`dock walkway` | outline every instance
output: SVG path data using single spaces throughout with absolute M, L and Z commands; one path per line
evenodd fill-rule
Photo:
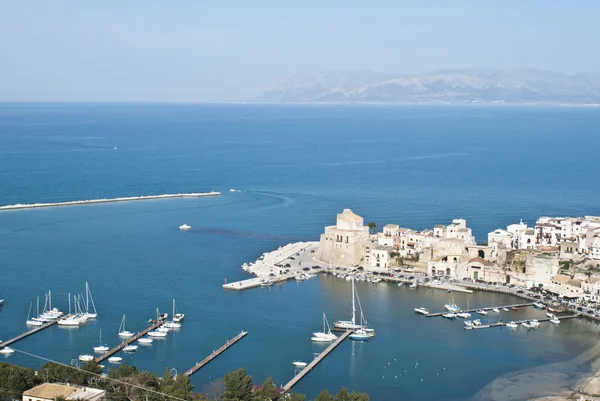
M 465 327 L 466 330 L 476 330 L 489 328 L 506 326 L 507 322 L 497 322 L 488 325 Z M 566 316 L 560 317 L 559 320 L 565 320 L 575 318 L 580 316 L 582 314 L 578 313 L 577 314 Z M 526 320 L 513 321 L 518 325 L 520 325 L 525 322 L 533 320 L 531 319 L 524 319 Z M 539 323 L 546 322 L 552 320 L 550 318 L 544 318 L 540 319 L 536 319 Z
M 480 310 L 488 311 L 493 309 L 496 308 L 500 309 L 505 308 L 509 309 L 515 307 L 519 308 L 522 307 L 532 306 L 535 304 L 533 303 L 523 303 L 521 304 L 517 304 L 501 306 L 495 306 L 479 308 L 467 310 L 466 310 L 462 312 L 472 313 L 476 312 Z M 440 312 L 436 313 L 430 313 L 424 316 L 431 317 L 436 317 L 441 316 L 445 313 L 448 313 L 446 312 Z
M 54 320 L 37 327 L 33 329 L 23 333 L 11 339 L 1 342 L 0 343 L 0 349 L 6 347 L 23 339 L 36 333 L 54 325 L 57 324 L 57 320 Z
M 151 326 L 131 337 L 127 339 L 115 347 L 111 349 L 105 353 L 94 359 L 94 362 L 99 363 L 110 357 L 121 350 L 126 346 L 130 344 L 144 336 L 151 331 L 155 330 L 163 324 L 164 324 L 164 321 L 160 320 L 151 325 Z
M 184 376 L 190 377 L 192 375 L 200 369 L 206 365 L 240 340 L 248 334 L 248 332 L 243 331 L 233 338 L 229 340 L 223 345 L 218 349 L 214 351 L 202 361 L 197 363 L 191 368 L 184 373 Z
M 330 345 L 314 359 L 301 371 L 285 385 L 283 387 L 283 393 L 287 392 L 303 378 L 316 366 L 330 353 L 347 338 L 352 332 L 350 329 L 338 337 L 338 339 Z

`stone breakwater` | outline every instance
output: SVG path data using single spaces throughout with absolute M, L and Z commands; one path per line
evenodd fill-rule
M 0 211 L 16 210 L 25 209 L 50 207 L 69 206 L 104 203 L 119 202 L 124 202 L 144 200 L 178 198 L 191 197 L 197 197 L 218 196 L 222 194 L 220 192 L 210 191 L 212 192 L 198 193 L 190 193 L 170 194 L 139 196 L 128 197 L 110 198 L 86 200 L 70 201 L 63 202 L 45 203 L 23 204 L 19 204 L 3 206 L 0 206 Z

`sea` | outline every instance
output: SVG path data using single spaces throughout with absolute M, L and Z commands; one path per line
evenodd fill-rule
M 215 392 L 225 373 L 244 366 L 257 384 L 271 376 L 279 386 L 294 377 L 293 361 L 311 361 L 325 346 L 311 343 L 311 333 L 322 328 L 322 313 L 331 321 L 351 317 L 351 283 L 329 276 L 238 292 L 224 290 L 221 284 L 250 277 L 239 267 L 278 247 L 294 241 L 317 241 L 325 226 L 335 224 L 336 214 L 349 207 L 368 222 L 423 229 L 464 217 L 479 241 L 485 241 L 490 231 L 522 220 L 532 226 L 540 216 L 600 215 L 599 194 L 600 109 L 545 107 L 218 104 L 0 104 L 0 205 L 211 191 L 222 191 L 219 197 L 151 200 L 0 212 L 0 298 L 5 300 L 0 313 L 0 340 L 23 333 L 29 309 L 51 289 L 53 304 L 67 311 L 69 295 L 84 293 L 88 281 L 100 316 L 77 330 L 52 327 L 14 344 L 17 353 L 2 360 L 36 369 L 49 360 L 69 363 L 101 342 L 114 346 L 120 341 L 116 333 L 125 314 L 127 331 L 141 331 L 158 310 L 172 314 L 172 299 L 186 316 L 182 329 L 130 355 L 121 354 L 126 362 L 161 375 L 169 368 L 181 374 L 244 329 L 250 334 L 191 377 L 197 391 Z M 462 322 L 419 316 L 412 309 L 422 306 L 439 312 L 450 299 L 464 308 L 519 303 L 513 296 L 480 292 L 465 294 L 358 282 L 357 289 L 365 315 L 378 334 L 369 342 L 345 341 L 293 389 L 312 398 L 324 388 L 336 393 L 341 387 L 370 394 L 371 400 L 518 400 L 568 389 L 591 370 L 590 362 L 599 355 L 600 325 L 584 319 L 570 319 L 556 326 L 545 323 L 536 331 L 495 328 L 466 332 Z M 543 317 L 543 311 L 526 308 L 482 317 L 483 322 Z M 189 232 L 177 229 L 183 222 L 193 226 Z

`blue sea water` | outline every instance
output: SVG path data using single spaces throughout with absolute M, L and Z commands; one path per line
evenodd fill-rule
M 311 333 L 320 327 L 322 311 L 332 320 L 348 318 L 350 295 L 348 282 L 327 277 L 238 293 L 223 291 L 221 283 L 247 277 L 239 266 L 280 245 L 299 240 L 315 240 L 343 208 L 349 207 L 369 220 L 421 229 L 464 216 L 480 241 L 488 231 L 523 219 L 531 225 L 539 215 L 600 214 L 598 199 L 600 110 L 563 108 L 235 105 L 5 104 L 0 106 L 0 205 L 112 197 L 220 190 L 224 195 L 213 198 L 164 200 L 0 212 L 0 299 L 6 300 L 0 315 L 0 340 L 23 332 L 30 300 L 51 288 L 55 304 L 67 308 L 67 293 L 83 292 L 85 279 L 90 282 L 100 317 L 81 329 L 69 330 L 54 327 L 15 344 L 14 348 L 66 363 L 97 344 L 99 328 L 110 346 L 118 341 L 116 334 L 123 313 L 130 331 L 141 330 L 157 308 L 170 312 L 172 297 L 187 317 L 183 329 L 125 359 L 142 368 L 162 373 L 167 366 L 184 371 L 243 329 L 251 334 L 192 377 L 199 390 L 235 368 L 245 366 L 258 382 L 271 375 L 279 385 L 293 377 L 292 360 L 309 360 L 321 347 L 308 341 Z M 498 379 L 533 371 L 541 379 L 526 390 L 538 394 L 571 386 L 589 367 L 588 359 L 576 355 L 596 355 L 597 325 L 583 320 L 564 321 L 558 328 L 546 325 L 534 333 L 492 329 L 474 333 L 462 330 L 462 323 L 418 317 L 412 308 L 423 305 L 439 310 L 448 300 L 447 293 L 431 290 L 412 291 L 390 285 L 358 283 L 364 311 L 379 335 L 369 343 L 345 342 L 295 388 L 313 397 L 324 387 L 333 391 L 344 385 L 370 394 L 373 400 L 468 399 L 518 399 L 523 389 L 508 385 L 502 395 L 490 390 Z M 472 295 L 454 294 L 455 302 L 473 307 L 518 302 L 514 297 L 476 292 Z M 39 368 L 42 361 L 18 352 L 7 361 Z M 187 233 L 176 229 L 184 221 L 194 227 Z M 534 310 L 522 310 L 518 316 L 537 316 Z

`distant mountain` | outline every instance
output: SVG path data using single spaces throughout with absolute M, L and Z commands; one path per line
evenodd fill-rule
M 600 104 L 600 72 L 569 75 L 560 73 L 529 68 L 513 69 L 480 68 L 460 70 L 442 70 L 416 75 L 406 75 L 379 73 L 368 70 L 364 71 L 328 71 L 310 75 L 295 76 L 265 91 L 253 100 L 261 102 L 403 102 L 426 103 L 533 103 Z

